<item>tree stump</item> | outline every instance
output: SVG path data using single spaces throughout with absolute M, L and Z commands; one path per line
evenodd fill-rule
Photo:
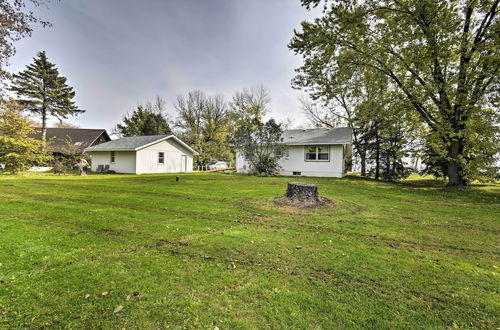
M 318 191 L 317 189 L 317 185 L 308 183 L 300 182 L 289 182 L 287 188 L 285 196 L 289 198 L 304 200 L 319 201 Z

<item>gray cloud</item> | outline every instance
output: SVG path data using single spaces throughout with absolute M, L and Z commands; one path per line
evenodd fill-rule
M 46 50 L 50 60 L 54 62 L 77 91 L 77 103 L 88 111 L 83 115 L 69 120 L 83 127 L 101 127 L 109 129 L 119 122 L 122 115 L 133 110 L 136 104 L 160 95 L 168 100 L 172 111 L 176 96 L 198 88 L 208 93 L 223 93 L 228 99 L 236 91 L 244 87 L 262 84 L 270 89 L 273 103 L 271 116 L 281 119 L 292 117 L 298 126 L 305 121 L 297 97 L 301 94 L 291 88 L 290 81 L 301 61 L 287 49 L 287 44 L 301 20 L 312 18 L 313 14 L 301 7 L 298 0 L 113 0 L 93 0 L 77 1 L 65 0 L 53 3 L 48 11 L 41 11 L 41 15 L 54 23 L 51 28 L 36 30 L 32 37 L 17 43 L 17 55 L 12 59 L 10 69 L 15 72 L 23 69 L 38 50 Z

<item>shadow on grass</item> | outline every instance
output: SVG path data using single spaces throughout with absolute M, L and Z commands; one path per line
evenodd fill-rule
M 500 182 L 480 183 L 476 182 L 463 187 L 451 187 L 447 186 L 447 181 L 443 179 L 424 177 L 417 177 L 404 179 L 400 181 L 392 181 L 376 180 L 371 177 L 362 177 L 354 174 L 345 176 L 346 178 L 354 180 L 359 180 L 369 182 L 381 183 L 392 184 L 402 186 L 406 186 L 418 188 L 442 188 L 452 190 L 456 190 L 479 187 L 500 187 Z

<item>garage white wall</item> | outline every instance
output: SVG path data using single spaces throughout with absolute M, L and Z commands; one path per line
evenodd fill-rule
M 182 156 L 185 155 L 187 162 L 186 172 L 193 172 L 193 157 L 192 153 L 174 140 L 172 139 L 168 139 L 137 151 L 137 174 L 152 173 L 173 173 L 182 172 L 183 169 L 181 164 Z M 165 164 L 158 164 L 158 152 L 165 152 Z
M 92 171 L 96 171 L 99 164 L 100 165 L 109 165 L 110 169 L 118 173 L 136 173 L 136 156 L 134 151 L 115 151 L 115 162 L 111 163 L 111 151 L 94 151 L 89 154 L 91 155 Z
M 305 161 L 305 146 L 288 146 L 288 155 L 280 160 L 279 162 L 282 168 L 279 175 L 293 175 L 293 172 L 301 172 L 302 176 L 338 177 L 342 177 L 345 175 L 344 170 L 345 163 L 344 156 L 344 145 L 329 145 L 329 161 Z M 249 170 L 249 165 L 244 158 L 241 152 L 237 150 L 236 155 L 236 170 L 241 173 L 245 173 Z

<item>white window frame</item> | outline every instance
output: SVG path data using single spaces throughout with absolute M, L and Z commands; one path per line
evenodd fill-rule
M 304 160 L 307 162 L 329 162 L 330 160 L 330 146 L 328 145 L 306 145 L 304 149 Z M 311 153 L 307 151 L 310 147 L 314 147 L 315 151 L 316 159 L 307 159 L 307 154 Z M 326 148 L 326 152 L 322 152 L 321 154 L 325 154 L 326 153 L 328 157 L 328 159 L 319 159 L 319 148 Z
M 158 166 L 159 165 L 165 165 L 165 152 L 159 151 L 157 157 Z M 162 162 L 160 162 L 160 154 L 162 154 Z
M 111 151 L 110 154 L 110 163 L 113 164 L 115 163 L 116 157 L 115 151 Z

